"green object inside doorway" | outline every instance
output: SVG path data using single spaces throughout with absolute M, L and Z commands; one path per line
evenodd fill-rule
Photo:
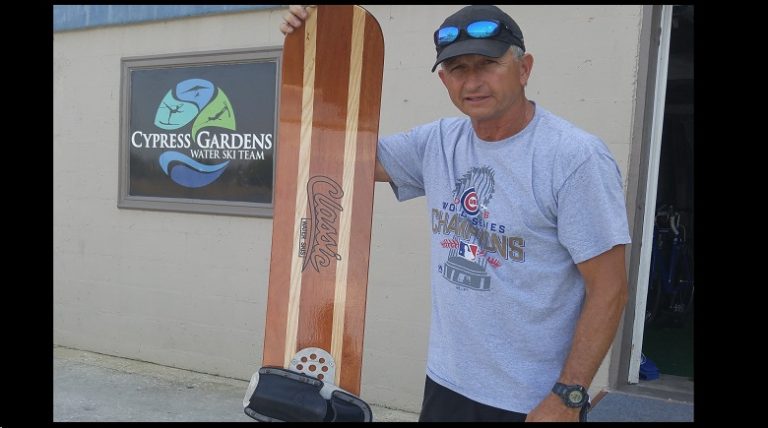
M 672 375 L 690 378 L 692 381 L 693 375 L 693 322 L 688 322 L 686 326 L 672 325 L 662 325 L 645 328 L 643 343 L 643 354 L 654 362 L 662 374 Z

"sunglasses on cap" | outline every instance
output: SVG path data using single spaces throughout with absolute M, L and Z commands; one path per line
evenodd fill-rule
M 495 20 L 481 20 L 470 23 L 463 28 L 455 26 L 448 26 L 440 28 L 434 33 L 434 44 L 439 47 L 445 46 L 457 40 L 460 34 L 463 29 L 469 37 L 478 39 L 489 38 L 499 34 L 502 28 L 509 30 L 503 23 Z

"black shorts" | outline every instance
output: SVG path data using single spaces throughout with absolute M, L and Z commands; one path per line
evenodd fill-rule
M 525 422 L 527 414 L 509 411 L 486 405 L 470 399 L 438 384 L 426 376 L 423 403 L 418 422 L 433 422 L 468 421 L 489 422 L 493 421 L 506 422 Z M 580 422 L 586 422 L 590 407 L 587 403 L 580 413 Z
M 470 399 L 438 384 L 426 376 L 423 403 L 418 422 L 449 422 L 453 421 L 470 422 L 502 421 L 507 422 L 524 422 L 528 414 L 508 411 L 483 404 Z

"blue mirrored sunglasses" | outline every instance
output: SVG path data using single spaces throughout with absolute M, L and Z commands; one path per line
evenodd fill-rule
M 463 29 L 469 37 L 479 39 L 492 37 L 498 34 L 502 28 L 507 28 L 504 24 L 495 20 L 479 20 L 469 24 Z M 456 26 L 447 26 L 438 29 L 434 34 L 434 41 L 436 46 L 440 47 L 445 46 L 457 40 L 462 29 Z

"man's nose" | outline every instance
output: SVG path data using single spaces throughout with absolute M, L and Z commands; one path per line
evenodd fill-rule
M 465 86 L 469 89 L 475 89 L 481 85 L 482 85 L 482 78 L 481 73 L 479 68 L 475 67 L 469 67 L 466 76 Z

